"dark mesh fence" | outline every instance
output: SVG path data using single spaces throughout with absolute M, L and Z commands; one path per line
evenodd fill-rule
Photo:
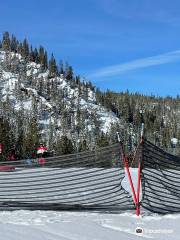
M 145 208 L 153 212 L 162 213 L 167 213 L 180 212 L 180 158 L 167 153 L 151 143 L 147 141 L 145 141 L 142 146 L 142 172 L 141 176 L 142 184 L 142 198 L 141 205 Z
M 0 163 L 0 209 L 33 209 L 62 210 L 82 210 L 86 209 L 101 210 L 114 210 L 133 209 L 134 207 L 133 201 L 131 196 L 121 185 L 123 178 L 125 177 L 124 170 L 120 156 L 120 148 L 119 144 L 112 145 L 114 146 L 107 147 L 91 152 L 87 152 L 75 154 L 51 157 L 52 158 L 29 159 L 18 161 Z M 5 171 L 7 164 L 12 166 L 10 171 Z

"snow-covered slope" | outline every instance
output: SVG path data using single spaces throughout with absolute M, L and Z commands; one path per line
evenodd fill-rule
M 49 70 L 43 70 L 42 66 L 33 62 L 30 62 L 22 58 L 21 54 L 0 51 L 0 97 L 2 101 L 8 101 L 11 105 L 11 107 L 17 111 L 23 108 L 23 111 L 30 112 L 33 108 L 36 102 L 39 119 L 39 123 L 46 139 L 49 133 L 47 129 L 49 129 L 51 124 L 56 124 L 57 133 L 61 135 L 61 128 L 63 119 L 62 118 L 61 108 L 58 105 L 62 103 L 69 115 L 71 112 L 70 118 L 77 117 L 77 110 L 84 111 L 84 116 L 87 116 L 82 120 L 88 132 L 97 131 L 97 126 L 92 119 L 96 118 L 96 121 L 100 130 L 105 133 L 111 130 L 112 125 L 120 122 L 113 112 L 108 111 L 100 105 L 96 104 L 95 92 L 89 88 L 85 97 L 81 92 L 82 90 L 76 85 L 72 87 L 72 84 L 65 79 L 63 75 L 52 78 L 49 78 Z M 56 85 L 56 92 L 54 96 L 51 91 L 51 96 L 47 94 L 48 84 L 52 86 Z M 78 123 L 74 118 L 74 126 Z M 60 94 L 56 96 L 57 92 Z M 46 87 L 46 90 L 42 89 Z

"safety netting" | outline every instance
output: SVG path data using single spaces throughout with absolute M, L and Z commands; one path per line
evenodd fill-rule
M 131 194 L 122 187 L 122 182 L 125 176 L 124 168 L 121 157 L 120 144 L 114 144 L 114 145 L 102 148 L 92 151 L 85 152 L 68 155 L 57 156 L 46 158 L 32 159 L 28 159 L 11 162 L 0 162 L 0 209 L 4 210 L 17 209 L 30 209 L 34 210 L 38 209 L 51 210 L 120 210 L 134 209 L 135 208 Z
M 168 153 L 164 151 L 158 147 L 148 141 L 144 141 L 142 145 L 141 173 L 142 193 L 142 198 L 141 205 L 146 209 L 150 210 L 151 212 L 162 213 L 162 214 L 180 212 L 180 157 L 175 156 Z

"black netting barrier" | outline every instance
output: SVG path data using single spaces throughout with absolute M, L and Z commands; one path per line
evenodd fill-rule
M 142 198 L 141 205 L 145 208 L 153 212 L 165 214 L 166 213 L 171 213 L 180 212 L 180 157 L 175 156 L 165 152 L 161 149 L 146 140 L 142 145 L 142 171 L 141 175 L 142 187 Z
M 63 210 L 118 210 L 135 209 L 131 195 L 122 187 L 121 183 L 125 176 L 124 169 L 120 156 L 120 147 L 118 143 L 98 150 L 75 154 L 51 157 L 51 158 L 28 159 L 19 161 L 9 162 L 0 162 L 0 209 L 4 210 L 17 209 L 28 209 Z

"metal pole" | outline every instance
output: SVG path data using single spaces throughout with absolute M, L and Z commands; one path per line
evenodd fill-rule
M 137 188 L 137 200 L 136 211 L 136 215 L 139 216 L 140 214 L 140 206 L 139 202 L 140 196 L 141 180 L 141 163 L 139 158 L 138 167 L 138 173 Z
M 140 214 L 140 206 L 139 202 L 140 198 L 141 180 L 141 160 L 139 157 L 138 162 L 138 173 L 137 188 L 137 200 L 136 211 L 136 215 L 139 216 Z M 141 111 L 141 138 L 140 142 L 142 145 L 144 138 L 144 121 L 143 114 Z
M 140 110 L 141 120 L 141 143 L 144 137 L 144 119 L 143 112 L 144 111 Z

